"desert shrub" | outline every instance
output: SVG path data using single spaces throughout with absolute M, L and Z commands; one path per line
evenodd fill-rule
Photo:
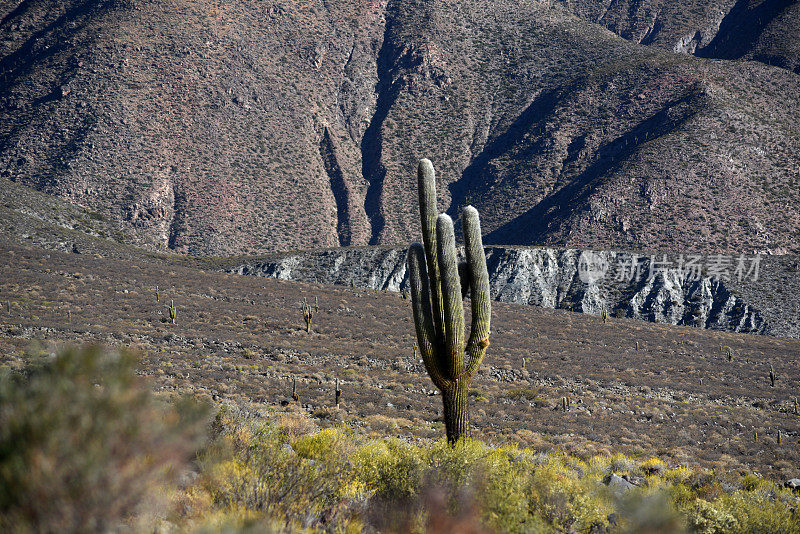
M 353 456 L 354 472 L 360 485 L 375 496 L 381 499 L 407 502 L 410 499 L 418 496 L 421 490 L 423 473 L 426 461 L 415 448 L 398 439 L 388 439 L 377 441 L 370 440 L 360 445 Z
M 180 473 L 202 442 L 205 410 L 188 400 L 174 404 L 158 401 L 134 371 L 136 359 L 132 354 L 103 351 L 97 347 L 80 350 L 70 349 L 54 357 L 37 356 L 19 372 L 0 370 L 0 531 L 25 532 L 85 532 L 110 530 L 136 512 L 141 517 L 143 504 Z
M 696 506 L 689 510 L 690 523 L 697 532 L 730 533 L 800 533 L 800 513 L 797 509 L 796 498 L 784 491 L 768 491 L 749 492 L 741 491 L 723 495 L 711 503 L 698 499 Z
M 208 490 L 226 517 L 238 517 L 242 526 L 249 519 L 306 527 L 314 531 L 343 531 L 362 528 L 394 532 L 446 532 L 467 524 L 472 532 L 484 532 L 486 528 L 498 532 L 600 532 L 606 529 L 622 532 L 683 532 L 687 526 L 698 532 L 797 532 L 800 524 L 795 496 L 775 484 L 762 481 L 754 491 L 723 492 L 722 475 L 686 467 L 666 468 L 659 459 L 636 461 L 620 454 L 594 456 L 584 460 L 561 452 L 539 453 L 513 445 L 491 446 L 477 440 L 462 440 L 452 446 L 445 441 L 416 443 L 396 438 L 370 438 L 341 426 L 292 437 L 278 425 L 267 424 L 258 416 L 223 418 L 221 435 L 233 451 L 226 461 L 209 463 Z M 621 493 L 603 484 L 609 474 L 627 471 L 644 475 L 642 486 Z M 747 487 L 747 478 L 735 482 Z
M 765 480 L 761 477 L 757 476 L 754 474 L 747 474 L 741 478 L 741 484 L 742 488 L 746 491 L 751 491 L 762 490 L 767 489 L 770 485 L 769 481 Z
M 505 397 L 516 400 L 535 401 L 538 397 L 539 392 L 538 388 L 528 387 L 515 387 L 507 390 L 504 394 Z
M 341 433 L 336 429 L 330 428 L 297 438 L 292 444 L 292 449 L 302 458 L 328 461 L 332 461 L 337 451 L 337 444 L 341 437 Z
M 733 534 L 740 531 L 738 522 L 734 516 L 726 511 L 702 499 L 698 499 L 692 507 L 689 515 L 690 525 L 693 531 L 699 534 Z
M 247 520 L 264 520 L 275 519 L 305 527 L 318 525 L 337 517 L 340 492 L 346 472 L 333 453 L 338 433 L 334 430 L 317 432 L 298 439 L 291 446 L 287 432 L 274 425 L 267 424 L 256 417 L 227 408 L 220 411 L 215 419 L 213 441 L 202 456 L 203 476 L 201 484 L 211 497 L 213 504 L 231 517 Z
M 531 477 L 531 487 L 534 508 L 550 524 L 567 529 L 572 528 L 579 531 L 590 531 L 607 525 L 607 517 L 613 510 L 611 497 L 596 474 L 592 477 L 584 474 L 593 470 L 589 465 L 576 459 L 554 454 L 536 468 Z
M 661 473 L 665 469 L 665 465 L 660 459 L 656 458 L 650 458 L 641 463 L 640 468 L 643 474 L 647 476 Z

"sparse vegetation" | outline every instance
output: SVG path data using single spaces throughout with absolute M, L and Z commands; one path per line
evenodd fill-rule
M 342 421 L 378 435 L 387 431 L 409 438 L 433 438 L 444 432 L 441 398 L 420 361 L 410 359 L 415 335 L 408 302 L 390 294 L 200 271 L 171 263 L 107 258 L 49 251 L 46 264 L 40 249 L 12 246 L 4 249 L 0 263 L 0 294 L 12 304 L 12 315 L 0 315 L 0 364 L 16 368 L 24 361 L 23 351 L 32 336 L 40 339 L 55 351 L 62 342 L 132 344 L 142 352 L 141 374 L 152 377 L 157 390 L 205 394 L 219 402 L 254 403 L 265 410 L 289 400 L 289 407 L 309 413 L 332 405 L 334 381 L 338 377 L 347 384 L 340 411 L 319 423 L 326 425 Z M 800 423 L 790 404 L 800 387 L 796 372 L 800 347 L 796 340 L 724 333 L 622 320 L 597 328 L 598 319 L 579 314 L 494 302 L 492 347 L 470 386 L 487 399 L 470 407 L 472 437 L 495 443 L 513 441 L 540 451 L 559 449 L 578 455 L 619 451 L 629 454 L 658 455 L 666 461 L 730 470 L 748 469 L 781 482 L 799 476 L 800 449 L 796 446 Z M 309 337 L 298 324 L 297 293 L 316 295 L 337 313 L 326 315 L 326 329 Z M 166 278 L 173 280 L 170 295 L 182 295 L 180 320 L 176 325 L 162 324 L 150 289 Z M 734 348 L 737 356 L 731 364 L 720 356 L 719 343 Z M 573 399 L 567 425 L 559 402 L 563 395 Z M 767 362 L 772 362 L 777 378 L 775 388 L 770 387 Z M 302 402 L 290 402 L 292 376 Z M 534 391 L 530 400 L 512 394 L 518 388 Z M 784 429 L 783 447 L 775 447 L 776 428 Z M 64 307 L 74 310 L 72 324 L 64 323 Z M 520 369 L 521 358 L 528 357 L 525 372 Z M 641 340 L 641 351 L 634 351 L 634 340 Z M 259 318 L 241 323 L 247 315 Z M 51 295 L 61 295 L 56 306 Z
M 265 530 L 317 532 L 452 532 L 456 525 L 474 532 L 594 532 L 608 527 L 620 532 L 658 531 L 800 533 L 799 496 L 775 483 L 750 474 L 671 466 L 656 457 L 639 460 L 616 453 L 577 457 L 557 451 L 541 452 L 511 444 L 493 446 L 474 440 L 409 441 L 390 437 L 370 437 L 345 425 L 320 430 L 308 415 L 270 410 L 261 413 L 228 403 L 222 405 L 205 435 L 206 409 L 192 400 L 158 400 L 134 373 L 135 358 L 129 353 L 107 353 L 95 348 L 52 356 L 30 353 L 30 365 L 16 371 L 3 369 L 0 378 L 0 528 L 15 532 L 93 531 L 124 528 L 142 532 L 166 528 L 200 532 Z M 189 462 L 195 451 L 201 451 L 194 462 Z

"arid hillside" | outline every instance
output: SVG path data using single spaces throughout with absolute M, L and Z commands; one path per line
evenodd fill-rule
M 443 209 L 453 213 L 468 202 L 481 211 L 487 244 L 529 244 L 631 249 L 744 252 L 798 252 L 800 218 L 792 206 L 800 204 L 800 102 L 800 77 L 797 73 L 797 2 L 611 2 L 412 1 L 100 0 L 7 0 L 0 4 L 0 171 L 4 189 L 13 181 L 79 205 L 134 242 L 152 248 L 215 255 L 343 245 L 405 244 L 417 234 L 414 170 L 418 157 L 429 156 L 437 166 Z M 50 208 L 33 204 L 28 210 L 37 214 Z
M 563 0 L 559 2 L 585 20 L 601 24 L 625 39 L 671 51 L 693 54 L 700 57 L 722 59 L 749 59 L 787 69 L 800 74 L 800 4 L 795 0 L 725 0 L 672 2 L 664 0 Z
M 0 366 L 19 367 L 39 353 L 48 354 L 67 344 L 90 343 L 133 347 L 141 353 L 141 373 L 153 377 L 159 391 L 190 392 L 261 409 L 306 412 L 326 426 L 340 421 L 377 435 L 438 438 L 443 434 L 440 399 L 415 351 L 410 303 L 395 293 L 219 273 L 184 267 L 167 257 L 145 261 L 131 257 L 124 260 L 21 246 L 0 240 Z M 794 402 L 800 388 L 798 340 L 710 331 L 609 317 L 605 324 L 600 317 L 512 304 L 494 303 L 491 346 L 470 391 L 473 434 L 492 443 L 516 442 L 543 450 L 566 450 L 585 457 L 600 452 L 621 452 L 643 458 L 655 455 L 670 463 L 755 471 L 780 482 L 798 475 L 800 420 Z M 319 303 L 307 334 L 300 308 L 303 297 Z M 335 410 L 334 389 L 337 378 L 342 391 L 341 408 Z M 169 323 L 167 308 L 173 301 L 177 309 L 176 324 Z M 300 401 L 290 399 L 293 379 Z M 561 399 L 571 399 L 566 412 Z M 770 383 L 770 364 L 776 378 Z

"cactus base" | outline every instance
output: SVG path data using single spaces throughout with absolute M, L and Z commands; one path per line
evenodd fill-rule
M 454 382 L 451 387 L 448 387 L 442 390 L 444 417 L 446 431 L 446 435 L 448 442 L 453 443 L 464 437 L 469 437 L 468 397 L 469 389 L 469 379 L 462 378 Z

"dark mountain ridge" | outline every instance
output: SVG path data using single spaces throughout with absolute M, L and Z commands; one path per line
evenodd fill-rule
M 526 3 L 477 1 L 274 2 L 205 0 L 11 0 L 0 5 L 0 175 L 101 214 L 140 246 L 201 254 L 233 254 L 345 245 L 404 244 L 416 237 L 415 167 L 418 157 L 429 156 L 437 167 L 442 210 L 454 214 L 468 202 L 480 209 L 487 243 L 662 250 L 783 253 L 800 251 L 800 219 L 794 207 L 800 200 L 800 102 L 786 95 L 798 94 L 796 2 L 647 3 L 643 1 Z M 695 47 L 674 44 L 698 30 L 702 34 Z

